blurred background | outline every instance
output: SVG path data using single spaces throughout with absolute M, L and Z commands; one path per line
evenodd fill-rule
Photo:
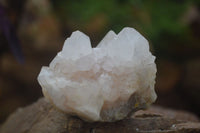
M 111 29 L 118 33 L 124 27 L 133 27 L 138 30 L 141 34 L 147 38 L 150 44 L 152 53 L 157 57 L 156 61 L 158 70 L 157 75 L 156 90 L 158 98 L 155 104 L 169 108 L 189 111 L 200 116 L 200 0 L 120 0 L 14 0 L 0 0 L 0 124 L 13 112 L 19 107 L 23 107 L 32 103 L 42 96 L 41 88 L 36 80 L 42 66 L 48 65 L 62 47 L 65 39 L 70 36 L 73 31 L 79 30 L 90 36 L 93 48 L 95 47 L 105 34 Z

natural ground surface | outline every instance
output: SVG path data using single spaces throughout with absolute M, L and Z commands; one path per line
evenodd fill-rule
M 111 123 L 102 123 L 98 122 L 92 123 L 86 122 L 76 117 L 73 117 L 61 112 L 56 109 L 49 103 L 43 98 L 41 98 L 35 103 L 27 107 L 18 109 L 16 112 L 14 112 L 0 128 L 0 133 L 14 133 L 12 132 L 19 133 L 156 133 L 200 133 L 200 122 L 196 116 L 187 112 L 181 111 L 177 111 L 164 108 L 156 106 L 152 106 L 152 107 L 145 111 L 139 111 L 135 113 L 132 117 L 119 121 Z

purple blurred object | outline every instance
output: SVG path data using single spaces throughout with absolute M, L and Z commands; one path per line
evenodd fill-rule
M 13 26 L 11 24 L 9 20 L 6 15 L 4 8 L 1 4 L 0 7 L 0 30 L 2 30 L 2 32 L 5 36 L 8 42 L 10 48 L 15 57 L 19 63 L 24 63 L 24 57 L 22 53 L 22 51 L 20 45 L 19 39 L 17 38 L 16 33 Z

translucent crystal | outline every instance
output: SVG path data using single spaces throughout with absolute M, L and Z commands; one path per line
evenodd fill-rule
M 106 35 L 96 48 L 91 48 L 91 45 L 89 37 L 79 31 L 73 32 L 70 38 L 65 41 L 62 51 L 58 53 L 51 63 L 49 67 L 42 67 L 41 71 L 38 77 L 38 81 L 42 87 L 43 94 L 55 107 L 71 115 L 76 115 L 85 120 L 90 121 L 114 121 L 123 119 L 132 113 L 140 109 L 146 108 L 148 106 L 156 100 L 156 96 L 154 88 L 156 72 L 155 57 L 150 53 L 148 41 L 139 33 L 134 28 L 124 28 L 117 36 L 112 30 Z

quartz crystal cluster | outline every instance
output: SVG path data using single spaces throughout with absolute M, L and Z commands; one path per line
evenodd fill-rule
M 115 121 L 123 119 L 129 116 L 134 112 L 140 109 L 146 108 L 148 106 L 156 100 L 156 95 L 154 89 L 156 71 L 155 58 L 149 50 L 149 45 L 147 40 L 139 33 L 135 29 L 127 27 L 122 30 L 118 35 L 111 31 L 110 30 L 96 48 L 92 48 L 89 37 L 80 31 L 73 32 L 71 36 L 67 38 L 62 49 L 52 61 L 48 67 L 42 67 L 41 71 L 38 77 L 39 84 L 41 85 L 44 96 L 57 108 L 69 114 L 78 116 L 87 121 Z

